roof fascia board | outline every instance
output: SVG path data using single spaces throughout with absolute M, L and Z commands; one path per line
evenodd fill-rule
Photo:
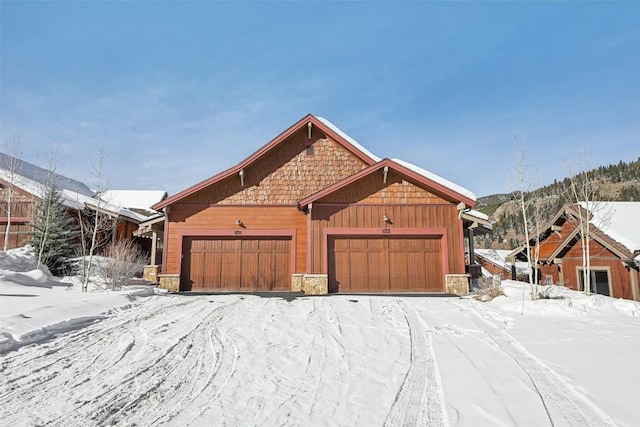
M 257 151 L 236 165 L 226 170 L 188 188 L 175 194 L 152 206 L 153 209 L 158 211 L 179 201 L 200 190 L 225 179 L 237 173 L 242 169 L 246 168 L 296 132 L 303 128 L 306 124 L 310 122 L 345 148 L 368 165 L 373 165 L 375 161 L 358 149 L 311 114 L 308 114 L 269 142 Z

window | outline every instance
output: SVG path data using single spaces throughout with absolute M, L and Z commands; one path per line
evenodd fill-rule
M 314 147 L 312 142 L 308 142 L 306 146 L 306 154 L 309 155 L 314 155 Z
M 592 292 L 594 292 L 602 295 L 611 296 L 611 292 L 609 276 L 609 269 L 601 267 L 592 267 L 590 270 L 590 283 Z M 578 268 L 577 270 L 579 286 L 579 290 L 584 290 L 584 268 Z

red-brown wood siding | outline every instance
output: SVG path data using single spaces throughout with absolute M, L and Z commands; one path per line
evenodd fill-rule
M 592 237 L 589 241 L 590 265 L 595 268 L 607 268 L 611 285 L 613 297 L 618 298 L 633 299 L 633 293 L 631 279 L 631 274 L 639 274 L 635 271 L 630 272 L 629 267 L 625 266 L 618 256 L 605 247 Z M 562 260 L 561 266 L 553 264 L 539 265 L 542 284 L 547 275 L 551 276 L 554 283 L 561 284 L 578 291 L 580 282 L 576 271 L 583 266 L 582 243 L 579 235 L 557 256 Z M 575 229 L 576 223 L 568 221 L 563 224 L 559 237 L 555 232 L 552 236 L 554 240 L 564 240 Z M 562 273 L 563 283 L 560 283 L 560 269 Z M 545 253 L 546 257 L 551 253 Z
M 181 278 L 181 289 L 195 291 L 207 290 L 212 291 L 260 291 L 291 290 L 291 238 L 284 236 L 249 236 L 245 237 L 225 236 L 209 236 L 207 237 L 184 237 L 184 257 Z
M 227 230 L 246 234 L 251 231 L 262 230 L 266 233 L 273 230 L 272 236 L 278 230 L 294 230 L 296 237 L 294 252 L 296 254 L 293 263 L 296 267 L 290 273 L 305 273 L 306 263 L 305 251 L 307 242 L 306 237 L 307 226 L 305 214 L 293 206 L 263 206 L 183 205 L 179 204 L 171 206 L 168 218 L 164 253 L 163 272 L 175 274 L 180 273 L 183 236 L 200 236 L 209 229 Z M 239 218 L 242 222 L 245 228 L 235 225 Z
M 295 205 L 297 201 L 345 178 L 360 170 L 364 169 L 367 165 L 343 147 L 314 128 L 312 136 L 314 155 L 307 154 L 308 133 L 306 129 L 297 132 L 247 168 L 244 172 L 244 187 L 239 176 L 235 174 L 222 181 L 200 191 L 184 199 L 180 203 L 193 203 L 239 205 Z
M 11 195 L 11 224 L 8 244 L 8 248 L 11 249 L 24 246 L 30 237 L 28 233 L 33 230 L 30 224 L 33 220 L 35 213 L 35 204 L 38 202 L 36 197 L 17 188 L 14 188 Z M 9 194 L 8 183 L 0 179 L 0 236 L 4 236 L 8 222 L 8 201 Z
M 309 272 L 318 273 L 327 273 L 323 264 L 322 254 L 326 244 L 323 240 L 324 229 L 328 227 L 335 228 L 352 229 L 352 235 L 358 235 L 358 229 L 367 228 L 389 229 L 404 228 L 444 228 L 447 241 L 447 253 L 442 255 L 448 258 L 448 273 L 464 273 L 463 239 L 461 226 L 456 207 L 450 204 L 434 205 L 379 205 L 369 204 L 347 205 L 334 205 L 314 203 L 312 207 L 312 220 L 310 225 L 313 242 L 310 257 L 311 267 Z M 390 224 L 384 222 L 383 218 L 385 214 L 391 220 Z
M 629 271 L 617 256 L 594 239 L 589 239 L 590 263 L 591 267 L 608 267 L 610 272 L 609 277 L 612 287 L 612 297 L 631 299 L 633 298 Z M 579 279 L 577 276 L 577 268 L 583 266 L 582 253 L 582 241 L 579 239 L 566 253 L 562 254 L 562 266 L 565 285 L 576 290 L 579 288 Z
M 10 227 L 10 231 L 8 245 L 8 249 L 18 248 L 24 246 L 30 238 L 29 234 L 32 230 L 31 224 L 17 223 L 12 223 Z M 0 224 L 0 235 L 4 243 L 4 237 L 7 225 L 5 222 L 4 224 Z
M 568 237 L 576 229 L 576 223 L 573 221 L 564 221 L 561 226 L 561 229 L 557 232 L 553 232 L 540 244 L 539 257 L 540 260 L 547 260 Z M 534 250 L 532 247 L 531 251 L 532 255 Z

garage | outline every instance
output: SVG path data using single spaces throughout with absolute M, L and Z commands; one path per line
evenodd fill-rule
M 440 236 L 397 236 L 391 237 L 369 236 L 329 236 L 327 252 L 329 288 L 329 292 L 442 292 L 444 275 L 442 243 Z
M 181 280 L 181 289 L 196 291 L 260 291 L 289 290 L 291 285 L 291 238 L 284 236 L 273 237 L 269 236 L 235 237 L 185 237 L 183 242 L 184 246 Z

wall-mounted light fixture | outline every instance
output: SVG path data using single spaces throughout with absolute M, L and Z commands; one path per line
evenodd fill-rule
M 243 223 L 241 219 L 237 218 L 239 219 L 236 219 L 235 224 L 240 227 L 245 228 L 246 228 L 244 223 Z
M 386 215 L 388 214 L 384 214 L 382 219 L 383 219 L 384 222 L 388 224 L 392 224 L 392 223 L 391 219 Z

